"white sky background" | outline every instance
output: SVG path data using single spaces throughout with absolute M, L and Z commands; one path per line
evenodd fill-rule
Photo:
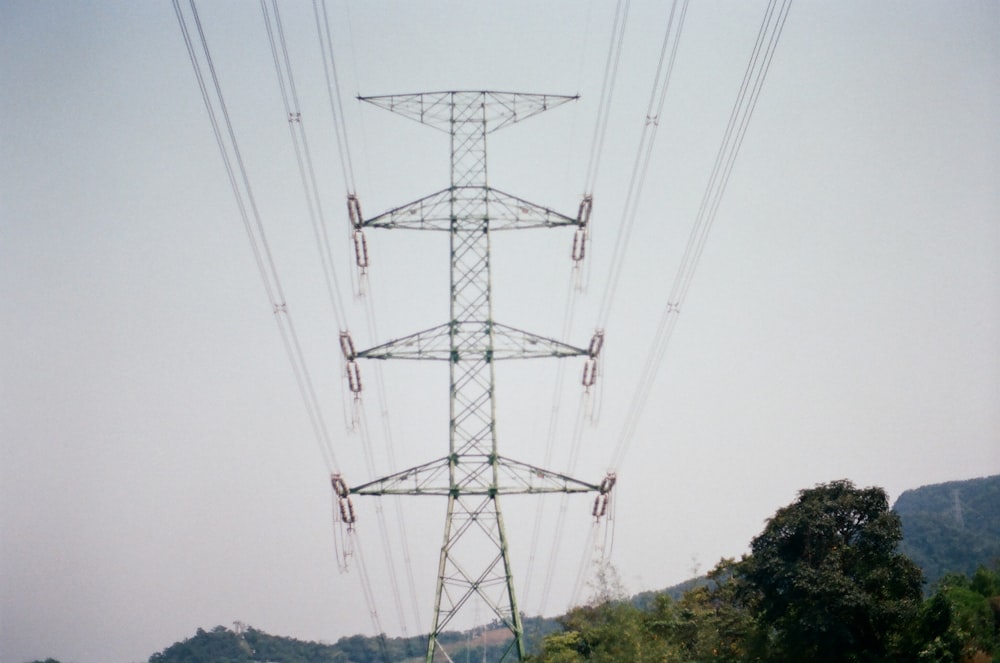
M 328 479 L 258 276 L 170 3 L 7 3 L 0 5 L 0 460 L 0 662 L 49 657 L 81 663 L 138 661 L 201 628 L 240 620 L 273 633 L 324 640 L 372 630 L 356 575 L 336 572 Z M 990 2 L 802 2 L 794 6 L 656 386 L 618 475 L 614 561 L 629 592 L 665 587 L 742 551 L 770 515 L 804 487 L 839 478 L 886 487 L 892 500 L 909 487 L 1000 472 L 1000 7 Z M 352 99 L 354 95 L 483 88 L 582 95 L 580 100 L 490 136 L 490 184 L 573 215 L 583 189 L 613 3 L 330 3 L 358 192 L 368 216 L 447 186 L 448 144 L 445 135 Z M 765 3 L 692 2 L 631 246 L 608 328 L 600 423 L 586 431 L 577 476 L 596 483 L 607 468 L 751 50 Z M 369 480 L 358 437 L 345 432 L 339 350 L 259 8 L 255 3 L 203 3 L 201 15 L 289 302 L 349 482 Z M 666 3 L 635 2 L 631 11 L 606 147 L 596 186 L 590 290 L 580 299 L 569 342 L 584 346 L 592 334 L 669 8 Z M 358 347 L 440 324 L 447 319 L 447 239 L 434 233 L 368 231 L 378 339 L 365 338 L 362 304 L 347 311 Z M 571 230 L 499 235 L 493 260 L 496 320 L 558 337 L 569 279 Z M 310 7 L 286 2 L 280 6 L 345 293 L 349 270 L 344 194 Z M 447 449 L 447 372 L 443 364 L 383 365 L 398 468 L 440 457 Z M 496 373 L 500 452 L 539 464 L 553 403 L 556 361 L 501 364 Z M 434 497 L 403 501 L 421 616 L 408 633 L 427 631 L 445 504 Z M 590 497 L 572 498 L 547 614 L 565 609 L 589 525 Z M 385 631 L 402 633 L 384 574 L 373 501 L 354 498 Z M 537 499 L 513 497 L 504 503 L 516 575 L 525 578 Z M 582 361 L 568 359 L 554 469 L 565 468 Z M 520 607 L 536 615 L 550 538 L 544 538 Z M 377 421 L 375 392 L 364 392 L 371 422 Z M 543 502 L 549 531 L 559 499 Z M 378 436 L 379 472 L 388 472 Z M 374 366 L 360 365 L 371 387 Z

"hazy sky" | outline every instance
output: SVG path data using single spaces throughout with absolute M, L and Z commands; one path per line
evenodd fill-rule
M 597 423 L 585 428 L 576 475 L 591 481 L 617 470 L 613 562 L 629 592 L 665 587 L 744 551 L 767 517 L 804 487 L 839 478 L 885 487 L 893 500 L 908 487 L 1000 473 L 1000 4 L 993 2 L 805 2 L 793 6 L 684 308 L 627 454 L 609 467 L 750 53 L 766 3 L 692 1 L 608 328 Z M 355 567 L 341 575 L 334 552 L 330 484 L 239 217 L 171 3 L 0 2 L 0 578 L 0 662 L 15 663 L 50 656 L 79 663 L 136 662 L 202 628 L 240 620 L 272 633 L 329 641 L 372 628 Z M 490 184 L 573 215 L 583 191 L 614 2 L 340 2 L 328 3 L 358 194 L 368 216 L 441 189 L 449 182 L 447 136 L 353 99 L 355 95 L 472 88 L 582 95 L 578 100 L 490 136 Z M 271 248 L 334 441 L 338 468 L 353 485 L 370 479 L 360 437 L 349 430 L 337 335 L 258 4 L 204 1 L 198 6 Z M 364 301 L 352 299 L 345 194 L 311 7 L 305 3 L 279 4 L 352 332 L 360 348 L 442 323 L 447 319 L 447 239 L 435 233 L 369 231 L 371 300 L 380 337 L 368 337 Z M 632 2 L 608 131 L 596 182 L 588 290 L 579 296 L 568 342 L 584 346 L 594 331 L 669 10 L 667 2 Z M 560 336 L 570 277 L 572 231 L 551 229 L 495 237 L 495 319 L 550 336 Z M 373 499 L 354 498 L 381 624 L 392 635 L 428 630 L 445 503 L 429 497 L 400 501 L 414 574 L 401 625 L 384 569 L 383 548 L 393 551 L 400 585 L 408 587 L 395 515 L 382 542 Z M 382 365 L 396 466 L 387 463 L 372 365 L 361 364 L 377 473 L 444 456 L 447 448 L 447 371 L 443 363 Z M 556 360 L 504 364 L 496 369 L 500 451 L 540 465 L 555 400 L 561 404 L 552 469 L 567 468 L 582 362 L 567 359 L 562 393 L 555 399 Z M 566 608 L 590 526 L 590 497 L 571 498 L 550 596 L 540 595 L 552 542 L 548 533 L 529 560 L 536 509 L 550 533 L 560 501 L 521 497 L 503 502 L 517 577 L 525 613 L 560 614 Z

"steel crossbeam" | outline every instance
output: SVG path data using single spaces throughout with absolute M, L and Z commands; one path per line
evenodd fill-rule
M 493 468 L 493 457 L 475 457 L 466 455 L 460 459 L 463 464 L 477 465 L 475 469 L 468 470 L 468 475 L 481 477 L 477 485 L 470 480 L 462 490 L 462 494 L 489 495 L 498 495 L 593 492 L 599 489 L 599 485 L 589 483 L 558 473 L 501 456 L 496 458 L 498 480 L 494 486 L 491 476 L 483 480 L 483 467 Z M 421 495 L 444 496 L 452 494 L 452 486 L 449 480 L 449 468 L 452 458 L 444 457 L 350 489 L 351 494 L 368 495 Z
M 467 202 L 480 204 L 485 199 L 484 216 L 488 217 L 490 231 L 568 226 L 580 226 L 580 221 L 491 187 L 467 186 L 453 189 L 448 188 L 395 208 L 363 222 L 362 227 L 385 228 L 403 228 L 427 230 L 452 231 L 452 205 L 457 202 L 461 208 Z
M 356 357 L 374 359 L 418 359 L 455 361 L 475 355 L 487 361 L 500 360 L 557 357 L 588 356 L 588 349 L 577 347 L 488 320 L 474 320 L 444 324 L 381 344 L 358 352 Z M 459 348 L 453 348 L 451 343 L 453 336 L 469 341 Z M 492 348 L 488 342 L 491 334 L 493 339 Z
M 475 119 L 483 122 L 486 134 L 578 98 L 574 96 L 516 93 L 489 91 L 443 91 L 406 94 L 360 97 L 359 99 L 448 133 L 455 117 L 454 106 L 468 106 L 471 102 L 479 105 L 480 116 Z

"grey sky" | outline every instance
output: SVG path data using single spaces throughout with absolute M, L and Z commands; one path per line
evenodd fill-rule
M 337 573 L 328 480 L 242 228 L 170 3 L 6 2 L 0 5 L 0 422 L 0 661 L 14 663 L 47 656 L 80 663 L 137 661 L 201 628 L 240 620 L 274 633 L 324 640 L 372 630 L 355 572 Z M 665 587 L 744 549 L 766 518 L 804 487 L 838 478 L 885 487 L 893 499 L 907 487 L 1000 473 L 1000 5 L 990 2 L 800 2 L 793 7 L 691 290 L 632 444 L 618 470 L 613 561 L 629 591 Z M 449 150 L 445 135 L 352 100 L 353 95 L 469 88 L 580 94 L 581 99 L 490 137 L 490 184 L 532 201 L 573 214 L 582 192 L 614 3 L 345 3 L 329 2 L 358 192 L 369 215 L 445 187 Z M 609 321 L 598 424 L 587 427 L 576 475 L 597 482 L 610 462 L 766 4 L 695 2 L 691 4 L 623 277 Z M 370 479 L 358 435 L 348 433 L 339 350 L 258 5 L 217 2 L 199 7 L 285 290 L 335 441 L 339 469 L 354 484 Z M 344 194 L 309 5 L 281 3 L 293 64 L 356 343 L 364 347 L 446 321 L 447 241 L 434 233 L 370 232 L 372 297 L 380 338 L 366 338 L 363 305 L 351 299 Z M 633 2 L 605 150 L 597 180 L 589 290 L 580 297 L 569 341 L 584 346 L 593 332 L 669 5 Z M 570 231 L 535 231 L 497 237 L 494 273 L 496 319 L 558 337 L 570 273 Z M 383 366 L 398 469 L 443 455 L 447 446 L 447 373 L 437 364 Z M 555 361 L 501 365 L 497 373 L 499 447 L 517 458 L 539 462 L 552 410 Z M 444 502 L 428 498 L 402 502 L 421 615 L 405 625 L 411 635 L 428 629 Z M 565 609 L 590 525 L 589 498 L 572 499 L 547 614 Z M 385 575 L 374 503 L 357 498 L 360 532 L 386 632 L 401 633 Z M 537 501 L 525 497 L 504 503 L 517 576 L 524 579 Z M 568 361 L 553 469 L 566 466 L 582 363 Z M 550 539 L 543 538 L 521 608 L 535 615 Z M 374 431 L 379 418 L 375 392 L 366 390 L 364 406 Z M 395 524 L 388 544 L 404 578 Z M 555 521 L 558 499 L 543 503 L 546 527 Z M 388 471 L 379 436 L 375 456 L 379 472 Z

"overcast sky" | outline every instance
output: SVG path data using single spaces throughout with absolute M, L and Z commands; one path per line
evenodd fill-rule
M 800 2 L 793 6 L 684 307 L 626 454 L 610 466 L 767 3 L 692 1 L 609 323 L 600 386 L 589 403 L 601 416 L 584 430 L 576 475 L 596 483 L 610 468 L 617 471 L 613 561 L 628 592 L 662 588 L 743 552 L 769 516 L 807 486 L 839 478 L 885 487 L 891 498 L 920 485 L 1000 473 L 1000 4 L 993 2 Z M 276 634 L 326 641 L 372 629 L 356 568 L 338 573 L 328 475 L 251 253 L 171 3 L 4 1 L 0 12 L 0 662 L 50 657 L 81 663 L 136 662 L 202 628 L 240 621 Z M 582 98 L 490 136 L 489 182 L 502 190 L 573 215 L 584 189 L 614 2 L 332 2 L 328 4 L 358 196 L 368 216 L 438 190 L 449 182 L 447 136 L 353 99 L 355 95 L 480 88 L 578 95 Z M 351 433 L 337 336 L 260 9 L 256 3 L 204 2 L 198 7 L 275 261 L 334 442 L 338 468 L 353 485 L 372 479 L 358 433 Z M 379 338 L 369 337 L 364 302 L 353 298 L 342 173 L 310 5 L 279 4 L 352 334 L 361 348 L 445 322 L 448 310 L 447 241 L 443 234 L 371 230 L 370 294 Z M 584 346 L 595 330 L 670 4 L 635 1 L 630 10 L 606 141 L 596 181 L 588 289 L 578 296 L 568 342 Z M 431 497 L 399 501 L 414 574 L 411 596 L 393 504 L 382 542 L 373 498 L 354 498 L 381 626 L 391 635 L 428 631 L 445 502 Z M 540 230 L 496 236 L 493 269 L 496 320 L 553 337 L 560 336 L 571 276 L 571 230 Z M 442 363 L 389 363 L 381 366 L 396 467 L 387 461 L 372 365 L 361 364 L 377 473 L 385 473 L 445 455 L 447 447 L 447 370 Z M 552 469 L 567 470 L 583 362 L 571 359 L 556 398 L 556 359 L 504 364 L 496 370 L 500 452 L 540 465 L 555 403 L 560 404 Z M 570 498 L 552 591 L 541 597 L 559 500 L 518 497 L 503 502 L 523 611 L 559 615 L 568 603 L 590 529 L 591 497 Z M 384 567 L 384 548 L 392 551 L 404 597 L 403 624 Z M 531 560 L 532 533 L 540 503 L 545 534 Z

